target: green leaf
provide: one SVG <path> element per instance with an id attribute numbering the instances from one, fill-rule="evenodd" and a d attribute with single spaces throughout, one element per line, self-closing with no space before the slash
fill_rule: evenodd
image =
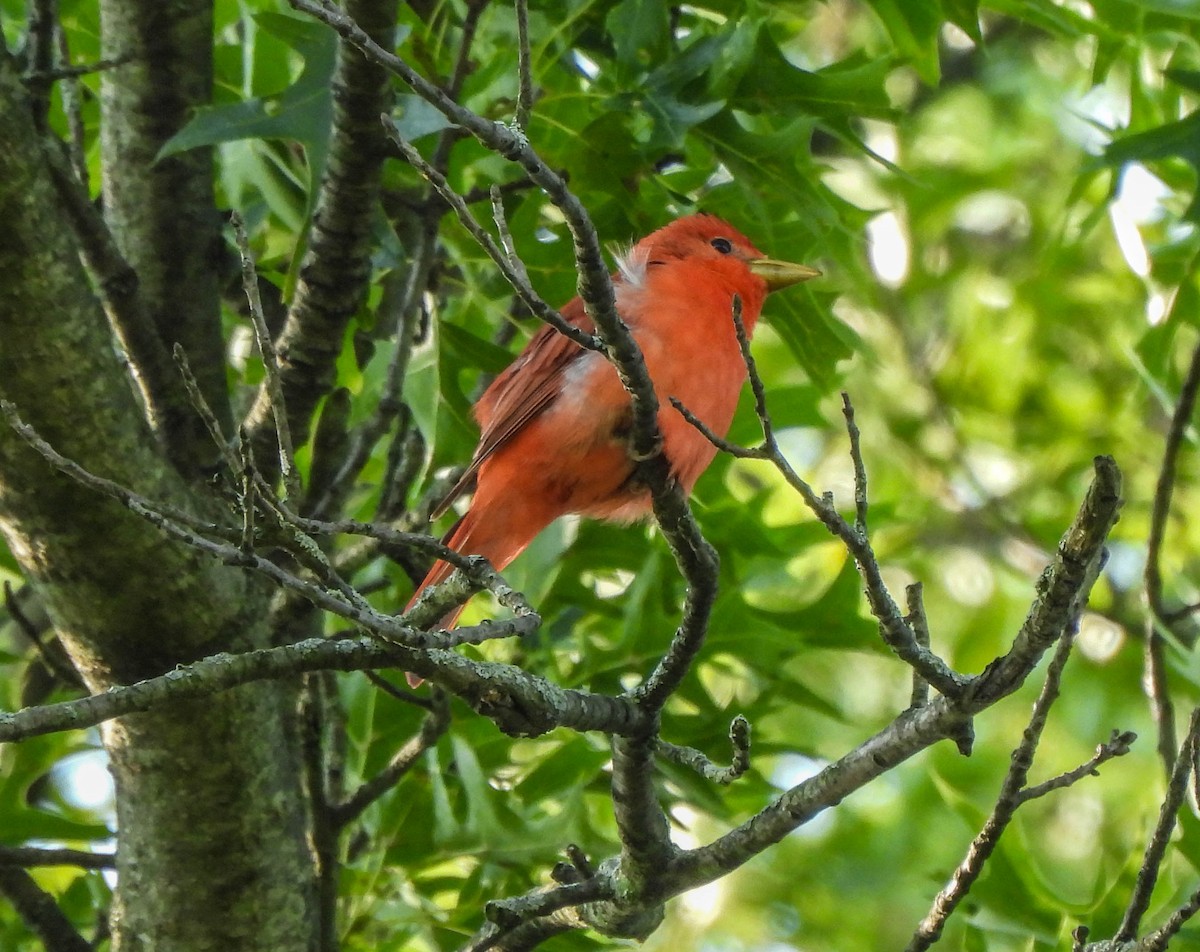
<path id="1" fill-rule="evenodd" d="M 1194 111 L 1182 119 L 1164 124 L 1145 131 L 1118 138 L 1105 149 L 1101 160 L 1109 164 L 1118 165 L 1133 161 L 1148 162 L 1159 159 L 1176 157 L 1186 162 L 1200 174 L 1200 111 Z M 1200 193 L 1196 193 L 1183 217 L 1192 221 L 1200 221 Z"/>
<path id="2" fill-rule="evenodd" d="M 1153 13 L 1158 13 L 1190 20 L 1200 20 L 1200 5 L 1194 0 L 1130 0 L 1132 5 Z"/>
<path id="3" fill-rule="evenodd" d="M 452 125 L 442 112 L 422 98 L 413 94 L 397 96 L 396 107 L 398 114 L 395 121 L 397 129 L 403 138 L 411 142 L 428 135 L 442 131 Z"/>
<path id="4" fill-rule="evenodd" d="M 870 5 L 887 29 L 898 51 L 913 64 L 923 81 L 932 86 L 938 83 L 940 76 L 940 68 L 938 56 L 938 37 L 943 17 L 940 0 L 869 0 Z M 975 33 L 979 30 L 976 24 Z"/>
<path id="5" fill-rule="evenodd" d="M 770 34 L 758 23 L 740 29 L 738 46 L 746 49 L 752 41 L 752 53 L 746 57 L 745 67 L 728 97 L 731 107 L 792 119 L 805 115 L 825 118 L 856 117 L 889 118 L 893 111 L 884 83 L 894 64 L 887 58 L 870 59 L 861 55 L 855 55 L 818 71 L 804 70 L 787 60 Z"/>
<path id="6" fill-rule="evenodd" d="M 764 316 L 781 337 L 814 384 L 823 391 L 827 392 L 835 388 L 838 379 L 837 364 L 860 349 L 857 335 L 828 311 L 829 295 L 820 295 L 805 286 L 780 296 L 781 300 L 772 302 Z"/>
<path id="7" fill-rule="evenodd" d="M 332 114 L 331 83 L 336 63 L 336 34 L 314 21 L 264 11 L 254 18 L 263 28 L 289 44 L 303 57 L 304 67 L 300 77 L 280 94 L 199 109 L 194 117 L 160 149 L 159 159 L 195 148 L 248 139 L 280 139 L 298 142 L 305 145 L 312 181 L 317 181 L 324 167 Z"/>
<path id="8" fill-rule="evenodd" d="M 626 67 L 650 65 L 662 58 L 669 33 L 668 6 L 656 0 L 623 0 L 610 10 L 605 20 L 606 27 L 612 39 L 617 62 Z"/>

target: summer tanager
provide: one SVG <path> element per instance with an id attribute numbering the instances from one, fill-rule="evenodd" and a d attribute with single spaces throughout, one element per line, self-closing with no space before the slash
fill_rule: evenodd
<path id="1" fill-rule="evenodd" d="M 496 569 L 503 569 L 554 519 L 569 513 L 626 522 L 650 513 L 650 492 L 634 478 L 635 463 L 630 454 L 631 402 L 612 365 L 602 354 L 584 349 L 549 326 L 543 326 L 511 365 L 492 382 L 474 407 L 482 437 L 466 472 L 435 511 L 438 516 L 474 482 L 475 489 L 470 508 L 443 540 L 458 553 L 484 555 Z M 714 446 L 669 403 L 674 396 L 717 435 L 727 433 L 746 374 L 732 318 L 733 296 L 740 296 L 745 330 L 752 333 L 767 293 L 820 275 L 810 267 L 766 258 L 744 235 L 719 218 L 700 214 L 681 218 L 643 238 L 621 257 L 613 279 L 617 309 L 640 347 L 660 404 L 658 420 L 671 473 L 687 493 L 716 454 Z M 578 296 L 560 310 L 567 321 L 591 334 L 595 327 Z M 437 561 L 410 600 L 452 574 L 450 564 Z M 462 607 L 442 618 L 442 627 L 453 627 Z"/>

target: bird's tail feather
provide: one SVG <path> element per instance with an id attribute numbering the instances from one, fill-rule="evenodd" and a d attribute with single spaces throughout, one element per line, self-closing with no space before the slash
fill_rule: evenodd
<path id="1" fill-rule="evenodd" d="M 504 569 L 527 547 L 543 526 L 520 526 L 492 510 L 478 517 L 474 508 L 456 523 L 443 539 L 445 545 L 464 555 L 483 555 L 498 572 Z M 455 568 L 448 562 L 437 560 L 417 588 L 404 610 L 409 611 L 425 590 L 446 580 Z M 445 614 L 435 625 L 439 628 L 453 628 L 465 607 L 465 603 Z M 412 686 L 420 685 L 422 679 L 408 673 L 407 679 Z"/>

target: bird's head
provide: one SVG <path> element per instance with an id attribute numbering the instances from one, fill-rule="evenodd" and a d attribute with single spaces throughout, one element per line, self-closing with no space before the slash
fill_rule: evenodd
<path id="1" fill-rule="evenodd" d="M 636 245 L 630 258 L 649 266 L 667 263 L 674 259 L 688 259 L 710 263 L 716 269 L 735 273 L 743 268 L 764 282 L 768 292 L 776 290 L 817 277 L 821 272 L 808 266 L 766 257 L 748 238 L 730 224 L 715 216 L 701 213 L 680 218 L 645 237 Z"/>

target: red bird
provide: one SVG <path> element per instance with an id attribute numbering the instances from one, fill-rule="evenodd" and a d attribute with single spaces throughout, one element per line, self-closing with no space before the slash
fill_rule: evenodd
<path id="1" fill-rule="evenodd" d="M 458 553 L 484 555 L 498 571 L 504 568 L 553 520 L 568 513 L 627 522 L 650 513 L 650 492 L 636 481 L 628 443 L 632 415 L 630 399 L 612 366 L 602 354 L 582 348 L 549 326 L 542 326 L 512 364 L 488 387 L 474 408 L 482 436 L 467 471 L 438 507 L 437 516 L 475 481 L 472 505 L 444 539 Z M 672 474 L 688 493 L 715 455 L 715 447 L 669 403 L 673 396 L 717 434 L 727 433 L 746 374 L 732 319 L 733 296 L 740 296 L 745 330 L 752 334 L 767 293 L 820 275 L 813 268 L 766 258 L 744 235 L 719 218 L 700 213 L 676 220 L 639 241 L 620 259 L 613 279 L 617 309 L 640 347 L 659 400 L 658 422 Z M 577 296 L 560 311 L 568 322 L 591 334 L 596 329 Z M 436 562 L 410 600 L 452 574 L 450 564 Z M 443 627 L 453 627 L 462 607 L 442 618 Z"/>

